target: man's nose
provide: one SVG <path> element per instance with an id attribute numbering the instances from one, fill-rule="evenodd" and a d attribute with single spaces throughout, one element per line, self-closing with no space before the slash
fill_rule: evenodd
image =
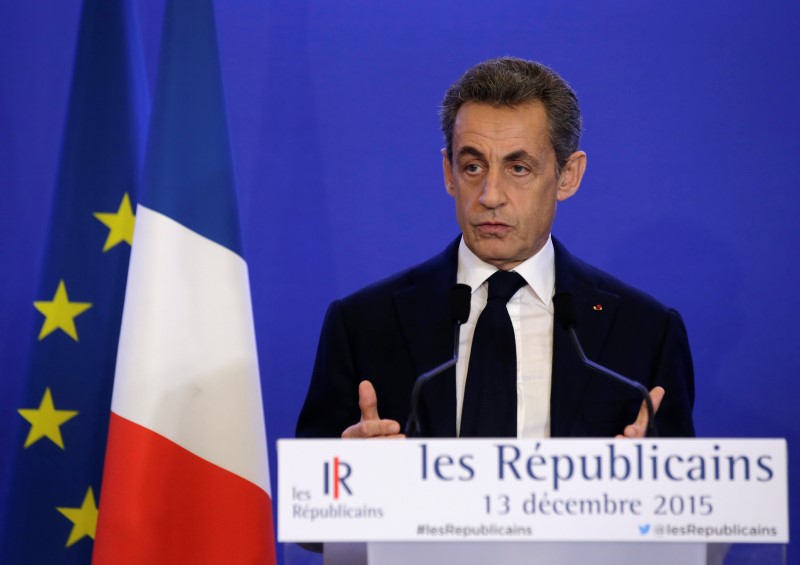
<path id="1" fill-rule="evenodd" d="M 479 199 L 479 202 L 485 207 L 491 209 L 497 208 L 501 206 L 505 203 L 505 191 L 501 172 L 495 171 L 491 171 L 486 175 Z"/>

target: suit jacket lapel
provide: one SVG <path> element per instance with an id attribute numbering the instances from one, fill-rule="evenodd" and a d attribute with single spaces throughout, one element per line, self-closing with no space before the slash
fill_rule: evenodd
<path id="1" fill-rule="evenodd" d="M 576 331 L 587 357 L 598 362 L 615 315 L 618 297 L 599 288 L 590 268 L 570 254 L 554 237 L 556 272 L 556 293 L 565 292 L 573 296 L 576 312 Z M 580 360 L 568 332 L 560 327 L 558 323 L 554 323 L 551 393 L 551 436 L 556 437 L 572 436 L 585 433 L 582 429 L 581 411 L 585 399 L 585 389 L 589 378 L 604 378 L 600 375 L 594 375 Z"/>
<path id="2" fill-rule="evenodd" d="M 395 293 L 394 301 L 401 329 L 416 370 L 417 376 L 447 361 L 453 354 L 453 326 L 450 310 L 450 290 L 456 282 L 457 262 L 457 252 L 460 238 L 457 238 L 444 252 L 411 271 L 409 275 L 411 284 L 406 288 Z M 454 437 L 456 432 L 455 424 L 456 416 L 455 369 L 451 368 L 429 382 L 421 391 L 423 430 L 425 434 L 437 437 Z"/>

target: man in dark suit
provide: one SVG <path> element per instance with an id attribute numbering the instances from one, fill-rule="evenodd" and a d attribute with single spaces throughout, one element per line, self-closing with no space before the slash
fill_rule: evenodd
<path id="1" fill-rule="evenodd" d="M 474 389 L 476 381 L 470 361 L 477 324 L 491 294 L 489 277 L 498 270 L 518 273 L 521 286 L 508 301 L 507 312 L 517 358 L 512 361 L 511 433 L 520 437 L 607 436 L 642 437 L 648 420 L 637 393 L 589 370 L 579 360 L 567 332 L 554 321 L 553 294 L 568 293 L 574 298 L 577 331 L 590 358 L 636 380 L 651 390 L 658 428 L 662 436 L 693 436 L 692 412 L 694 393 L 692 362 L 681 316 L 643 293 L 572 256 L 550 233 L 558 203 L 577 193 L 586 165 L 586 154 L 578 149 L 581 121 L 576 95 L 556 73 L 540 64 L 507 57 L 484 62 L 470 69 L 447 91 L 442 108 L 442 126 L 447 146 L 442 150 L 445 188 L 454 199 L 461 236 L 437 257 L 331 304 L 325 319 L 309 391 L 297 425 L 298 437 L 396 437 L 408 416 L 410 392 L 417 376 L 451 357 L 453 327 L 448 296 L 456 281 L 472 286 L 472 314 L 462 330 L 458 365 L 426 384 L 421 395 L 421 421 L 424 435 L 458 437 L 477 415 Z M 483 401 L 496 390 L 491 380 L 481 385 Z"/>

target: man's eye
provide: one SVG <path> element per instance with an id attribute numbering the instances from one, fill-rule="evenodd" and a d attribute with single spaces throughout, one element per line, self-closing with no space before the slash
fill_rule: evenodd
<path id="1" fill-rule="evenodd" d="M 464 168 L 464 171 L 469 174 L 476 174 L 480 172 L 481 170 L 481 166 L 477 164 L 473 163 L 469 163 L 471 164 L 467 164 Z"/>
<path id="2" fill-rule="evenodd" d="M 521 175 L 526 173 L 530 170 L 528 168 L 522 165 L 516 164 L 517 165 L 512 165 L 511 169 L 513 174 L 517 175 Z"/>

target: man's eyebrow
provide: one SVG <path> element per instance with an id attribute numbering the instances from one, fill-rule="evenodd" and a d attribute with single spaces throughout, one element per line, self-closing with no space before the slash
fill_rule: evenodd
<path id="1" fill-rule="evenodd" d="M 526 161 L 531 161 L 538 164 L 539 163 L 539 159 L 524 150 L 517 150 L 503 157 L 504 162 L 523 160 Z"/>
<path id="2" fill-rule="evenodd" d="M 514 151 L 504 156 L 503 161 L 507 163 L 517 161 L 525 161 L 531 164 L 536 169 L 542 169 L 542 164 L 541 160 L 523 149 L 520 150 Z M 456 158 L 460 158 L 466 156 L 474 157 L 483 161 L 487 161 L 485 154 L 476 148 L 467 145 L 460 148 L 457 153 Z"/>
<path id="3" fill-rule="evenodd" d="M 486 156 L 482 152 L 475 148 L 467 145 L 460 148 L 457 154 L 459 158 L 465 155 L 472 156 L 482 160 L 486 161 Z"/>
<path id="4" fill-rule="evenodd" d="M 540 159 L 524 150 L 519 150 L 508 154 L 503 159 L 504 163 L 509 163 L 517 161 L 523 161 L 532 165 L 534 171 L 539 171 L 543 170 L 543 164 Z"/>

